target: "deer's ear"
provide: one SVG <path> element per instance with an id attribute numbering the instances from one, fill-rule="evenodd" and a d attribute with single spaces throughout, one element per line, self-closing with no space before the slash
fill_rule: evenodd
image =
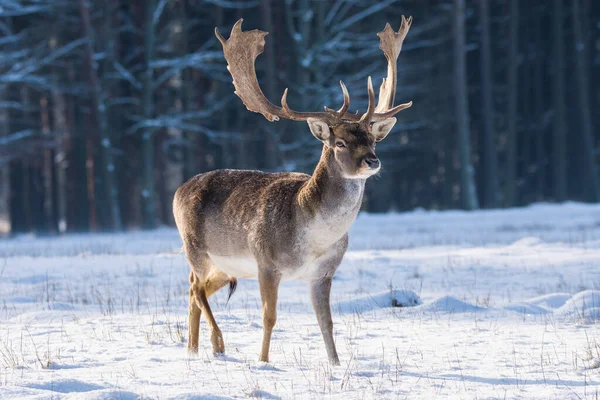
<path id="1" fill-rule="evenodd" d="M 372 124 L 371 131 L 372 135 L 374 136 L 376 141 L 380 141 L 384 139 L 388 134 L 391 130 L 397 121 L 397 119 L 393 117 L 380 121 L 378 121 Z"/>
<path id="2" fill-rule="evenodd" d="M 307 123 L 312 134 L 318 139 L 325 142 L 329 141 L 330 134 L 330 130 L 328 124 L 323 121 L 319 119 L 311 117 L 307 119 Z"/>

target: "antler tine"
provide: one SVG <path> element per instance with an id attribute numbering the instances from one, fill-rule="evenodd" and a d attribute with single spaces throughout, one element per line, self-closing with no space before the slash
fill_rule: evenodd
<path id="1" fill-rule="evenodd" d="M 380 87 L 378 102 L 376 109 L 376 113 L 384 113 L 393 108 L 395 96 L 397 80 L 397 60 L 402 48 L 403 42 L 412 24 L 412 17 L 407 18 L 402 15 L 402 22 L 398 31 L 395 33 L 388 22 L 383 31 L 378 33 L 380 40 L 380 49 L 383 51 L 388 63 L 387 77 L 383 79 L 383 81 Z"/>
<path id="2" fill-rule="evenodd" d="M 397 113 L 403 110 L 412 106 L 412 101 L 407 103 L 401 104 L 390 109 L 382 113 L 375 112 L 374 99 L 374 92 L 370 76 L 368 80 L 369 98 L 369 105 L 366 113 L 362 114 L 357 110 L 355 114 L 347 114 L 344 116 L 344 120 L 351 121 L 362 122 L 366 122 L 368 123 L 385 119 L 389 118 L 393 116 Z"/>
<path id="3" fill-rule="evenodd" d="M 287 100 L 288 88 L 286 88 L 282 96 L 281 101 L 282 108 L 285 114 L 286 118 L 288 118 L 294 120 L 302 120 L 302 118 L 294 118 L 294 116 L 299 113 L 297 113 L 290 109 L 287 103 Z"/>
<path id="4" fill-rule="evenodd" d="M 349 94 L 347 88 L 341 79 L 339 82 L 343 93 L 344 101 L 343 105 L 340 109 L 336 111 L 325 106 L 324 108 L 326 112 L 327 112 L 336 116 L 338 120 L 343 118 L 350 106 L 350 99 Z"/>
<path id="5" fill-rule="evenodd" d="M 368 106 L 366 113 L 362 115 L 362 116 L 359 121 L 361 123 L 370 123 L 372 118 L 375 111 L 375 98 L 374 91 L 372 83 L 371 76 L 369 76 L 368 79 L 368 95 L 369 99 Z"/>
<path id="6" fill-rule="evenodd" d="M 338 115 L 336 111 L 328 112 L 296 112 L 290 108 L 287 102 L 287 98 L 288 88 L 286 88 L 281 98 L 282 112 L 280 115 L 283 119 L 284 118 L 297 121 L 306 120 L 311 117 L 318 118 L 323 120 L 329 124 L 335 124 L 341 119 L 341 115 Z"/>
<path id="7" fill-rule="evenodd" d="M 226 41 L 227 41 L 220 33 L 217 27 L 215 27 L 214 31 L 217 38 L 222 45 L 223 46 L 225 46 Z M 244 20 L 242 19 L 241 18 L 238 22 L 242 21 Z"/>
<path id="8" fill-rule="evenodd" d="M 401 104 L 383 113 L 375 113 L 373 119 L 374 120 L 380 120 L 392 117 L 394 115 L 399 112 L 412 106 L 413 102 L 411 100 L 410 102 Z"/>

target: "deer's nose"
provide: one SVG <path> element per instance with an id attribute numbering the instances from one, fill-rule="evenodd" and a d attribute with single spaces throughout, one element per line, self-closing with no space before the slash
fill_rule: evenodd
<path id="1" fill-rule="evenodd" d="M 365 157 L 365 162 L 369 168 L 374 169 L 378 168 L 380 166 L 380 162 L 378 158 L 373 154 L 370 154 Z"/>

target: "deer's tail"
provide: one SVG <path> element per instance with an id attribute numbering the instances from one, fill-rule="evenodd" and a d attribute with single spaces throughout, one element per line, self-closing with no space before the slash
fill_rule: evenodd
<path id="1" fill-rule="evenodd" d="M 231 279 L 230 277 L 229 287 L 229 291 L 227 301 L 227 305 L 232 296 L 235 292 L 237 288 L 237 279 L 232 277 Z"/>

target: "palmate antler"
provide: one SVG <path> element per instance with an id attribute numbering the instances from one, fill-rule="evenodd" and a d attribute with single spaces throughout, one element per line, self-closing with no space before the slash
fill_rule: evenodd
<path id="1" fill-rule="evenodd" d="M 379 104 L 375 108 L 374 101 L 374 92 L 370 76 L 368 80 L 369 106 L 367 110 L 363 115 L 355 114 L 347 114 L 350 104 L 350 99 L 347 89 L 341 80 L 340 84 L 344 98 L 344 105 L 336 111 L 324 106 L 326 112 L 297 112 L 290 109 L 287 103 L 287 87 L 284 92 L 281 101 L 282 107 L 275 106 L 266 98 L 261 89 L 256 76 L 255 63 L 256 58 L 264 51 L 265 37 L 268 33 L 260 30 L 242 31 L 241 27 L 243 19 L 238 20 L 232 29 L 229 39 L 225 40 L 216 27 L 215 34 L 223 46 L 224 54 L 228 64 L 227 68 L 232 76 L 236 94 L 250 111 L 261 113 L 268 121 L 276 121 L 282 118 L 293 120 L 306 120 L 310 118 L 318 118 L 331 125 L 338 123 L 343 120 L 367 123 L 388 118 L 400 111 L 411 106 L 412 102 L 393 107 L 393 103 L 396 83 L 396 61 L 401 49 L 403 39 L 408 31 L 412 18 L 407 20 L 403 17 L 402 25 L 398 33 L 393 32 L 388 23 L 383 31 L 378 34 L 381 40 L 380 47 L 384 52 L 388 61 L 388 76 L 384 81 L 380 89 Z"/>
<path id="2" fill-rule="evenodd" d="M 402 48 L 403 42 L 412 24 L 412 17 L 406 18 L 402 15 L 402 22 L 399 31 L 395 33 L 388 22 L 383 31 L 378 33 L 380 40 L 380 49 L 383 51 L 388 62 L 387 78 L 384 78 L 380 87 L 378 103 L 375 112 L 382 112 L 393 108 L 396 89 L 397 77 L 397 60 Z M 403 109 L 411 106 L 412 102 L 401 105 Z"/>

